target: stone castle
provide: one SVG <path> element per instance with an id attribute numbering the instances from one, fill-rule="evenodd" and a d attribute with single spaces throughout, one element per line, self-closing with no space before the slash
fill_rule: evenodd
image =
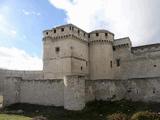
<path id="1" fill-rule="evenodd" d="M 84 108 L 86 102 L 97 100 L 111 101 L 124 99 L 136 101 L 155 102 L 160 102 L 160 44 L 153 44 L 135 47 L 132 47 L 132 43 L 128 37 L 118 39 L 114 39 L 114 34 L 106 30 L 96 30 L 88 33 L 72 24 L 65 25 L 59 26 L 49 30 L 45 30 L 43 33 L 43 71 L 22 71 L 0 70 L 0 94 L 5 98 L 3 102 L 4 106 L 16 103 L 27 103 L 45 105 L 64 106 L 65 109 L 72 110 L 80 110 Z"/>

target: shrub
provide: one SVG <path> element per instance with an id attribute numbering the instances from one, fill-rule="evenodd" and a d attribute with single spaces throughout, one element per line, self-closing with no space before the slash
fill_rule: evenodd
<path id="1" fill-rule="evenodd" d="M 144 112 L 138 112 L 132 115 L 131 120 L 160 120 L 160 115 L 156 113 L 146 111 Z"/>
<path id="2" fill-rule="evenodd" d="M 108 116 L 107 119 L 108 120 L 128 120 L 127 115 L 122 113 L 115 113 L 113 114 Z"/>

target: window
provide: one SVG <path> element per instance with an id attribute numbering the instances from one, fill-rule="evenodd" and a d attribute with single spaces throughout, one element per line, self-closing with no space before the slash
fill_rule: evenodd
<path id="1" fill-rule="evenodd" d="M 72 27 L 72 30 L 74 30 L 74 27 Z"/>
<path id="2" fill-rule="evenodd" d="M 90 34 L 88 34 L 88 38 L 90 38 Z"/>
<path id="3" fill-rule="evenodd" d="M 99 36 L 99 33 L 96 33 L 96 36 Z"/>
<path id="4" fill-rule="evenodd" d="M 80 30 L 78 30 L 78 35 L 80 32 Z"/>
<path id="5" fill-rule="evenodd" d="M 105 36 L 108 36 L 108 33 L 105 33 Z"/>
<path id="6" fill-rule="evenodd" d="M 56 33 L 56 30 L 54 28 L 54 33 Z"/>
<path id="7" fill-rule="evenodd" d="M 48 35 L 48 32 L 46 32 L 46 35 Z"/>
<path id="8" fill-rule="evenodd" d="M 58 47 L 55 48 L 56 53 L 58 53 L 60 50 L 60 48 Z"/>
<path id="9" fill-rule="evenodd" d="M 157 65 L 154 65 L 154 67 L 157 67 Z"/>
<path id="10" fill-rule="evenodd" d="M 71 30 L 72 28 L 70 25 L 69 29 Z"/>
<path id="11" fill-rule="evenodd" d="M 110 61 L 110 66 L 112 69 L 112 61 Z"/>
<path id="12" fill-rule="evenodd" d="M 83 68 L 81 65 L 81 70 L 82 72 Z"/>
<path id="13" fill-rule="evenodd" d="M 88 66 L 88 62 L 86 60 L 86 66 Z"/>
<path id="14" fill-rule="evenodd" d="M 120 65 L 120 59 L 117 59 L 116 62 L 118 68 Z"/>
<path id="15" fill-rule="evenodd" d="M 62 33 L 64 30 L 64 28 L 61 28 Z"/>
<path id="16" fill-rule="evenodd" d="M 116 50 L 114 46 L 113 47 L 113 51 L 115 51 Z"/>

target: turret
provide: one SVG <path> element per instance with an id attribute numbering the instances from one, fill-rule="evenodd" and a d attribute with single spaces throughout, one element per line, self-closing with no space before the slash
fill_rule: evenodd
<path id="1" fill-rule="evenodd" d="M 90 54 L 89 53 L 90 59 L 90 79 L 94 80 L 97 79 L 112 79 L 113 75 L 112 65 L 113 63 L 113 46 L 114 34 L 106 30 L 94 30 L 96 31 L 92 31 L 89 35 L 89 40 L 90 44 L 89 48 Z"/>

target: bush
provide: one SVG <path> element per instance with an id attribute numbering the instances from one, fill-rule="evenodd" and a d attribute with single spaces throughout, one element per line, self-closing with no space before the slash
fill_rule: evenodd
<path id="1" fill-rule="evenodd" d="M 108 116 L 107 119 L 108 120 L 128 120 L 127 115 L 122 113 L 115 113 L 113 114 Z"/>
<path id="2" fill-rule="evenodd" d="M 160 120 L 160 115 L 156 113 L 145 111 L 147 112 L 138 112 L 132 115 L 131 120 Z"/>

